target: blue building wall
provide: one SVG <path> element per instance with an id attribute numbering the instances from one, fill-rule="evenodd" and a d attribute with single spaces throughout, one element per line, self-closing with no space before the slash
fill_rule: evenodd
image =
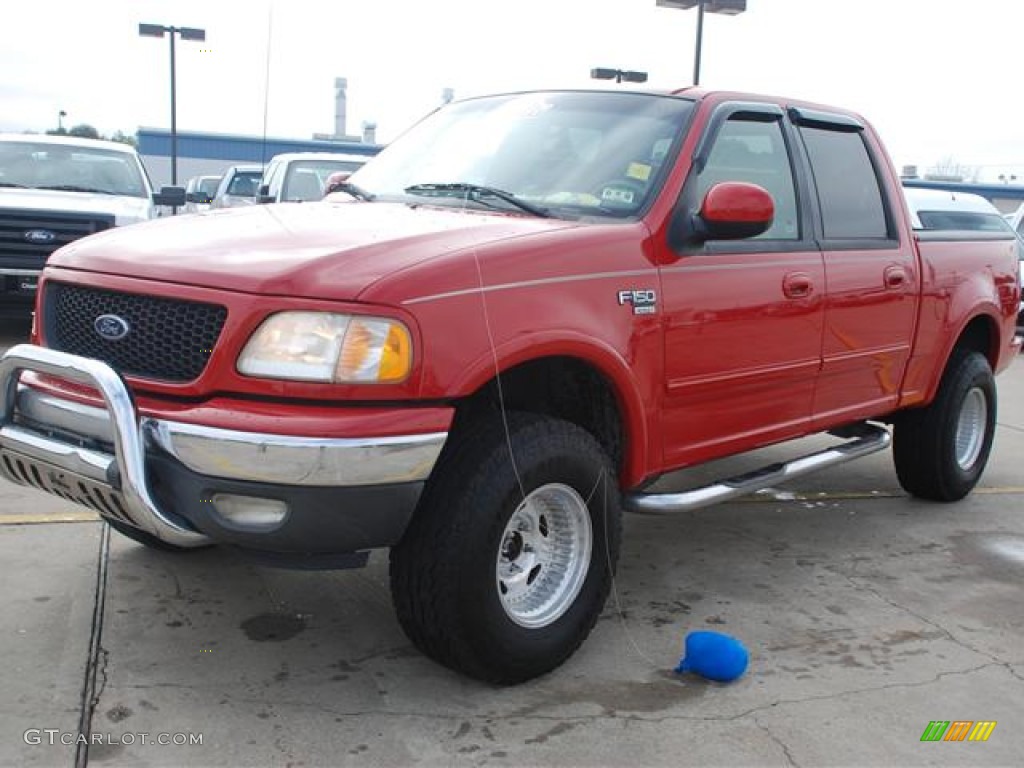
<path id="1" fill-rule="evenodd" d="M 221 174 L 228 166 L 240 164 L 264 164 L 277 154 L 296 152 L 327 152 L 371 156 L 379 152 L 383 146 L 352 141 L 305 140 L 185 131 L 178 131 L 177 136 L 177 183 L 183 186 L 190 176 Z M 171 183 L 170 161 L 171 151 L 170 132 L 164 129 L 140 128 L 137 133 L 139 153 L 155 187 L 160 187 Z"/>

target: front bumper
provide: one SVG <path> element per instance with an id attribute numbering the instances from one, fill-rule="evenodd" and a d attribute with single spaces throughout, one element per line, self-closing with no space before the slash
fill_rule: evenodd
<path id="1" fill-rule="evenodd" d="M 393 544 L 401 537 L 445 440 L 447 432 L 366 438 L 313 438 L 216 428 L 139 415 L 123 379 L 106 363 L 35 346 L 21 344 L 6 352 L 0 363 L 0 473 L 15 482 L 33 486 L 94 509 L 105 518 L 127 523 L 173 546 L 192 547 L 218 541 L 264 552 L 305 553 L 347 553 Z M 85 405 L 17 383 L 20 371 L 34 371 L 88 386 L 101 394 L 104 408 Z M 279 520 L 226 514 L 217 502 L 228 498 L 235 510 L 248 499 L 284 510 Z"/>

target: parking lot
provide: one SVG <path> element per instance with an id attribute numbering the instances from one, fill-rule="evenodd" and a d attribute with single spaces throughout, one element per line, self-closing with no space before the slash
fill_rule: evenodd
<path id="1" fill-rule="evenodd" d="M 961 504 L 937 505 L 912 500 L 899 490 L 888 452 L 842 466 L 757 497 L 675 517 L 627 517 L 624 547 L 614 593 L 591 637 L 566 665 L 542 679 L 515 688 L 497 689 L 458 676 L 418 655 L 400 631 L 388 595 L 386 553 L 375 553 L 366 570 L 334 572 L 285 571 L 256 566 L 221 548 L 173 555 L 144 549 L 106 528 L 88 511 L 0 480 L 0 543 L 6 695 L 0 698 L 0 764 L 17 766 L 83 765 L 304 766 L 333 765 L 674 765 L 1019 765 L 1024 749 L 1024 518 L 1020 511 L 1024 488 L 1024 363 L 1020 359 L 999 380 L 1001 409 L 993 459 L 979 489 Z M 751 651 L 750 669 L 729 686 L 672 674 L 685 634 L 695 629 L 717 629 L 741 639 Z M 922 732 L 933 721 L 996 721 L 987 742 L 921 742 Z M 24 326 L 4 325 L 2 347 L 24 339 Z M 89 749 L 72 743 L 83 726 L 94 735 Z M 773 457 L 799 449 L 764 451 Z"/>

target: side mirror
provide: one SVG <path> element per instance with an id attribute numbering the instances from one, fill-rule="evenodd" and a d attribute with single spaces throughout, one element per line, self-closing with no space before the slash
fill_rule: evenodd
<path id="1" fill-rule="evenodd" d="M 324 187 L 324 196 L 339 190 L 352 174 L 348 171 L 339 171 L 331 174 L 326 179 Z"/>
<path id="2" fill-rule="evenodd" d="M 256 197 L 256 202 L 260 204 L 273 203 L 274 199 L 270 193 L 268 184 L 264 184 L 259 186 Z"/>
<path id="3" fill-rule="evenodd" d="M 763 233 L 771 227 L 774 217 L 774 203 L 769 193 L 760 186 L 745 182 L 722 182 L 711 187 L 705 196 L 699 212 L 693 218 L 693 236 L 697 241 L 742 239 L 754 237 Z"/>
<path id="4" fill-rule="evenodd" d="M 173 186 L 164 186 L 158 193 L 154 193 L 152 197 L 154 204 L 173 207 L 180 207 L 184 205 L 186 201 L 186 194 L 183 187 Z"/>
<path id="5" fill-rule="evenodd" d="M 199 201 L 197 193 L 193 192 L 186 192 L 185 199 L 187 203 L 197 203 L 201 201 Z"/>

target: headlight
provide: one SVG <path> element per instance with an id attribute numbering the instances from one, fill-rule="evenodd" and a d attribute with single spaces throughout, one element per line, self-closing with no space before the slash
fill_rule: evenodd
<path id="1" fill-rule="evenodd" d="M 411 370 L 412 354 L 411 339 L 408 329 L 400 322 L 392 319 L 314 312 L 281 312 L 266 319 L 248 341 L 238 360 L 238 372 L 248 376 L 282 379 L 342 383 L 396 383 L 405 379 Z"/>

